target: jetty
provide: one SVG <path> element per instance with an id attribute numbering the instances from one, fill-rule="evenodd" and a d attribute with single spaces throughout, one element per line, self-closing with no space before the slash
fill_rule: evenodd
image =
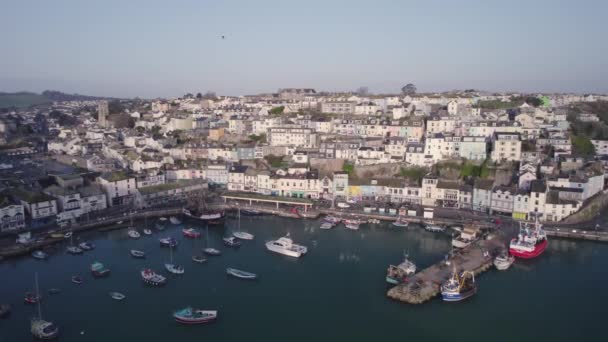
<path id="1" fill-rule="evenodd" d="M 493 261 L 493 256 L 506 247 L 503 240 L 499 235 L 490 234 L 487 239 L 479 240 L 461 250 L 455 252 L 449 260 L 449 265 L 443 260 L 425 269 L 411 277 L 407 283 L 400 284 L 392 288 L 387 292 L 387 296 L 393 299 L 410 304 L 421 304 L 439 295 L 441 284 L 445 282 L 449 277 L 454 267 L 458 270 L 465 270 L 477 275 L 491 268 Z"/>

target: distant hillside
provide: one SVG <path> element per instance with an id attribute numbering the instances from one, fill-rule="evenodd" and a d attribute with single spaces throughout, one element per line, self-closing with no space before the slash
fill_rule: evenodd
<path id="1" fill-rule="evenodd" d="M 21 108 L 28 107 L 34 105 L 39 105 L 48 103 L 53 102 L 48 98 L 39 94 L 27 92 L 7 93 L 0 92 L 0 108 L 7 108 L 14 107 Z"/>
<path id="2" fill-rule="evenodd" d="M 60 102 L 63 101 L 91 101 L 105 99 L 115 99 L 113 98 L 102 97 L 74 94 L 69 94 L 58 91 L 50 90 L 46 90 L 39 94 L 28 92 L 4 93 L 0 91 L 0 108 L 8 108 L 12 107 L 23 108 L 35 105 L 47 104 L 56 101 Z"/>

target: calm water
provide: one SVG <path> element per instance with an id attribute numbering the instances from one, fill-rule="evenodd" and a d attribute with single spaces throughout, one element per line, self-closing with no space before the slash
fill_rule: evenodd
<path id="1" fill-rule="evenodd" d="M 318 229 L 319 221 L 286 219 L 271 217 L 242 218 L 242 228 L 257 235 L 255 241 L 248 241 L 238 250 L 227 249 L 221 243 L 221 236 L 229 230 L 210 230 L 211 245 L 224 251 L 222 256 L 209 259 L 205 265 L 191 262 L 192 241 L 181 237 L 181 227 L 173 226 L 150 237 L 132 240 L 122 231 L 82 235 L 97 245 L 97 249 L 82 256 L 65 255 L 63 245 L 46 262 L 26 258 L 0 263 L 0 302 L 9 302 L 13 307 L 11 318 L 0 321 L 0 342 L 30 341 L 29 320 L 36 308 L 23 304 L 23 294 L 33 288 L 34 272 L 38 272 L 41 288 L 44 292 L 43 315 L 59 324 L 62 329 L 61 341 L 191 341 L 203 338 L 209 341 L 337 341 L 379 341 L 415 339 L 446 341 L 450 339 L 477 341 L 571 341 L 575 338 L 588 337 L 594 340 L 606 340 L 603 324 L 608 314 L 608 245 L 592 243 L 552 240 L 546 253 L 537 261 L 516 264 L 507 272 L 490 271 L 479 277 L 480 289 L 478 295 L 463 303 L 444 303 L 437 299 L 421 306 L 410 306 L 387 299 L 384 277 L 387 264 L 401 261 L 403 248 L 407 250 L 421 269 L 438 260 L 449 250 L 449 236 L 428 233 L 419 229 L 399 230 L 386 225 L 364 226 L 358 231 L 349 231 L 340 226 L 328 231 Z M 171 235 L 180 240 L 180 245 L 174 253 L 175 260 L 186 267 L 186 274 L 170 278 L 164 288 L 149 288 L 142 284 L 138 271 L 145 266 L 164 272 L 163 264 L 169 257 L 169 250 L 159 248 L 158 238 Z M 179 326 L 171 319 L 171 312 L 186 305 L 219 310 L 219 320 L 211 325 Z M 289 230 L 295 242 L 309 246 L 309 254 L 300 259 L 293 259 L 266 252 L 264 241 L 284 235 Z M 94 280 L 87 269 L 95 259 L 104 262 L 112 271 L 110 278 Z M 225 267 L 233 267 L 257 273 L 260 278 L 254 282 L 226 277 Z M 128 251 L 133 248 L 146 250 L 147 260 L 131 259 Z M 108 294 L 111 290 L 127 294 L 127 299 L 121 302 L 113 301 Z M 82 286 L 70 283 L 72 274 L 82 274 L 86 281 Z M 49 296 L 45 293 L 48 288 L 62 288 L 62 294 Z"/>

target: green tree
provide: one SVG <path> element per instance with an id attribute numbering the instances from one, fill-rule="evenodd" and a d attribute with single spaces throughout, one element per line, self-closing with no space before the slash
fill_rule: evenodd
<path id="1" fill-rule="evenodd" d="M 354 165 L 350 163 L 346 162 L 343 165 L 343 166 L 342 170 L 348 174 L 350 176 L 352 176 L 354 172 Z"/>
<path id="2" fill-rule="evenodd" d="M 277 107 L 272 108 L 269 112 L 271 115 L 278 115 L 283 114 L 285 106 L 279 106 Z"/>
<path id="3" fill-rule="evenodd" d="M 274 155 L 271 154 L 264 157 L 265 160 L 273 167 L 277 168 L 282 166 L 283 164 L 283 157 Z"/>
<path id="4" fill-rule="evenodd" d="M 573 149 L 575 154 L 581 156 L 591 156 L 595 154 L 595 148 L 591 141 L 588 137 L 581 135 L 573 137 L 572 141 Z"/>
<path id="5" fill-rule="evenodd" d="M 415 85 L 411 83 L 409 83 L 407 84 L 401 88 L 401 91 L 403 95 L 412 95 L 416 93 L 417 89 Z"/>

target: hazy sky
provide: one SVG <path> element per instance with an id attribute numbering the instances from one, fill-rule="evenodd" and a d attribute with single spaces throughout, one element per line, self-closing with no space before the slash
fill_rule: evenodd
<path id="1" fill-rule="evenodd" d="M 212 90 L 218 93 L 235 95 L 274 91 L 282 87 L 313 87 L 319 90 L 352 90 L 366 85 L 374 92 L 397 92 L 403 84 L 410 82 L 427 91 L 471 88 L 492 90 L 608 92 L 608 1 L 515 0 L 505 1 L 482 0 L 360 1 L 309 0 L 305 1 L 221 0 L 163 1 L 2 0 L 0 15 L 0 91 L 53 89 L 95 95 L 116 96 L 165 97 Z"/>

